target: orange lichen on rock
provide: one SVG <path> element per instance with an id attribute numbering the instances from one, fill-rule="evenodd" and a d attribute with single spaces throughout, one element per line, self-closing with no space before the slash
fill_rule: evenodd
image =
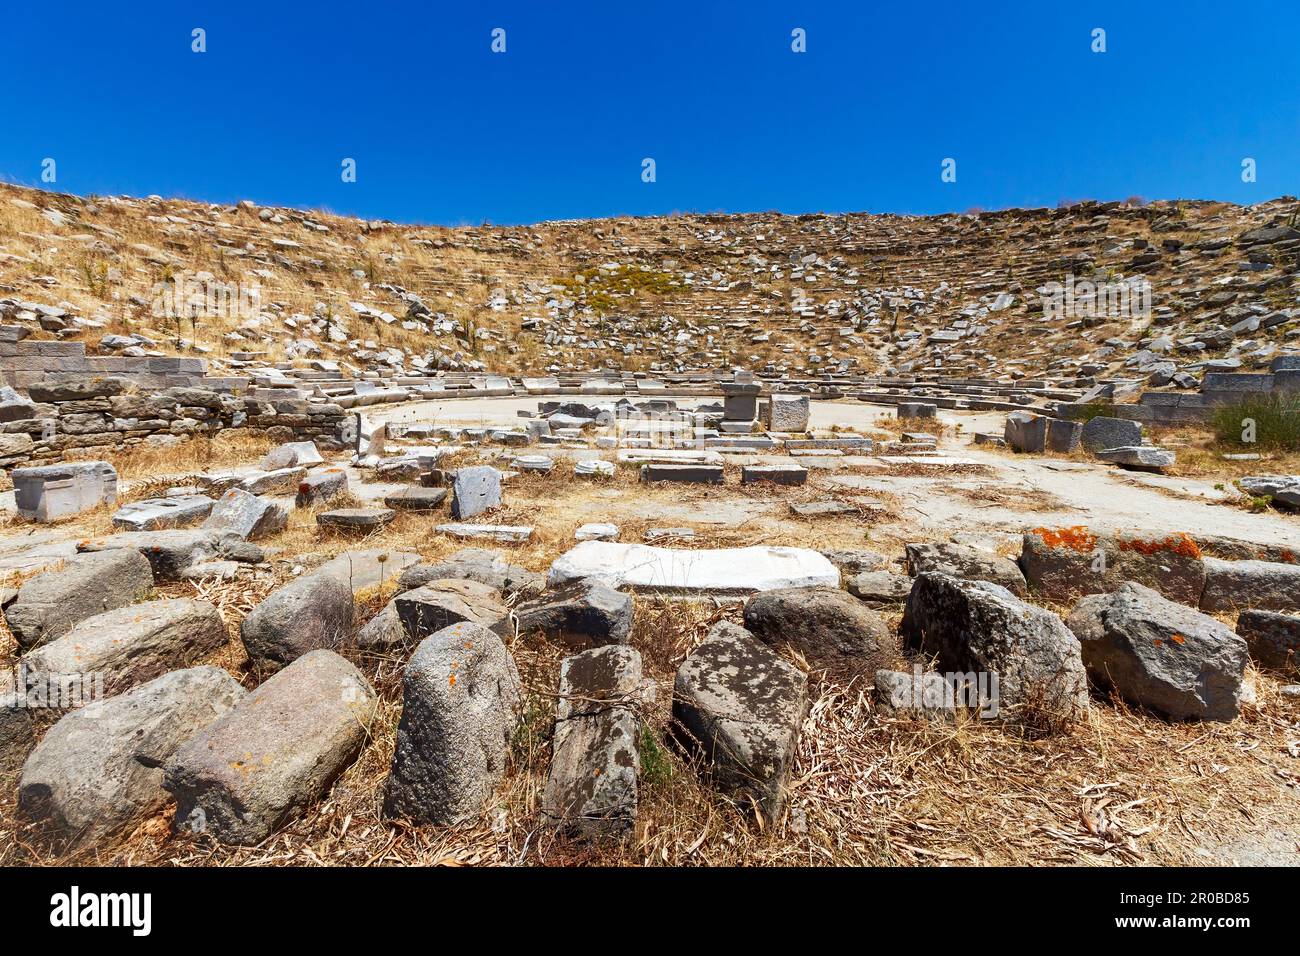
<path id="1" fill-rule="evenodd" d="M 1192 537 L 1185 532 L 1178 532 L 1159 540 L 1138 538 L 1126 539 L 1119 539 L 1117 543 L 1120 549 L 1126 551 L 1134 551 L 1148 556 L 1159 553 L 1167 552 L 1193 559 L 1200 559 L 1202 555 L 1201 550 Z"/>
<path id="2" fill-rule="evenodd" d="M 1090 552 L 1096 547 L 1097 537 L 1089 531 L 1086 526 L 1073 526 L 1073 527 L 1053 529 L 1041 528 L 1034 528 L 1030 533 L 1038 535 L 1049 548 L 1066 548 L 1080 552 Z"/>

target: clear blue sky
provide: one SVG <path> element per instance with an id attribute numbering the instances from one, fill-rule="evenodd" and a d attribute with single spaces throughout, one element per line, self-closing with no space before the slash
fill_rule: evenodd
<path id="1" fill-rule="evenodd" d="M 292 12 L 280 1 L 44 0 L 6 3 L 0 28 L 0 178 L 39 186 L 43 158 L 56 159 L 58 191 L 162 195 L 329 209 L 374 218 L 453 224 L 690 211 L 856 211 L 924 213 L 1056 203 L 1063 198 L 1211 198 L 1248 202 L 1300 192 L 1300 1 L 944 2 L 933 0 L 814 2 L 440 2 L 436 0 L 317 1 Z M 1258 182 L 1241 182 L 1242 158 L 1256 159 Z M 206 29 L 207 53 L 190 52 L 193 28 Z M 807 53 L 791 52 L 791 30 L 806 29 Z M 506 53 L 491 53 L 491 30 L 506 29 Z M 941 182 L 941 161 L 957 160 L 957 182 Z M 357 182 L 341 181 L 343 158 L 356 159 Z M 1106 53 L 1090 51 L 1095 27 L 1106 29 Z M 645 157 L 656 160 L 656 183 L 640 180 Z"/>

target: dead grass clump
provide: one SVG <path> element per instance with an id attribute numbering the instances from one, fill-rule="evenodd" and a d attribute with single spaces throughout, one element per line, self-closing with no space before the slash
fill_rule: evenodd
<path id="1" fill-rule="evenodd" d="M 226 429 L 212 437 L 194 436 L 175 445 L 163 446 L 140 443 L 120 452 L 110 453 L 104 457 L 117 469 L 119 476 L 126 479 L 153 478 L 169 475 L 185 476 L 244 465 L 266 454 L 272 444 L 264 433 L 257 433 L 242 429 Z"/>

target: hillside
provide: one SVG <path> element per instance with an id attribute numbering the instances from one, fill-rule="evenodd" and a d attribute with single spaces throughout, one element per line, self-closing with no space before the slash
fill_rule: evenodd
<path id="1" fill-rule="evenodd" d="M 887 215 L 691 215 L 455 228 L 401 225 L 242 203 L 234 207 L 159 198 L 79 197 L 0 185 L 0 311 L 4 322 L 29 326 L 35 337 L 83 340 L 92 353 L 203 356 L 217 373 L 268 363 L 335 361 L 346 374 L 417 375 L 453 370 L 514 374 L 614 368 L 651 374 L 747 367 L 766 377 L 882 374 L 936 369 L 991 378 L 1130 378 L 1190 389 L 1208 360 L 1217 368 L 1260 367 L 1299 337 L 1297 201 L 1287 197 L 1247 207 L 1211 202 L 1081 203 L 1058 209 L 1011 210 L 926 217 Z M 1115 292 L 1147 279 L 1150 307 L 1089 301 L 1085 290 L 1063 315 L 1044 316 L 1044 290 L 1073 276 Z"/>

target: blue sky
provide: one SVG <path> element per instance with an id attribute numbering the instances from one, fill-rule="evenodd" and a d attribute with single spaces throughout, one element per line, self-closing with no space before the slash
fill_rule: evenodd
<path id="1" fill-rule="evenodd" d="M 47 1 L 7 4 L 0 33 L 0 178 L 40 186 L 42 159 L 56 160 L 58 191 L 149 194 L 306 207 L 398 221 L 455 224 L 691 211 L 878 212 L 927 213 L 1056 203 L 1063 198 L 1214 198 L 1246 203 L 1300 191 L 1300 4 L 1293 0 L 1145 2 L 816 2 L 499 3 L 318 0 L 293 12 L 280 2 Z M 207 53 L 191 52 L 191 30 L 206 29 Z M 807 53 L 791 52 L 791 30 L 806 30 Z M 506 53 L 491 52 L 491 30 L 506 30 Z M 943 159 L 956 159 L 957 182 L 941 182 Z M 1106 29 L 1106 53 L 1092 53 L 1092 30 Z M 1245 156 L 1256 160 L 1257 182 L 1240 179 Z M 356 183 L 340 178 L 345 156 L 356 160 Z M 656 182 L 641 182 L 645 157 L 655 159 Z"/>

